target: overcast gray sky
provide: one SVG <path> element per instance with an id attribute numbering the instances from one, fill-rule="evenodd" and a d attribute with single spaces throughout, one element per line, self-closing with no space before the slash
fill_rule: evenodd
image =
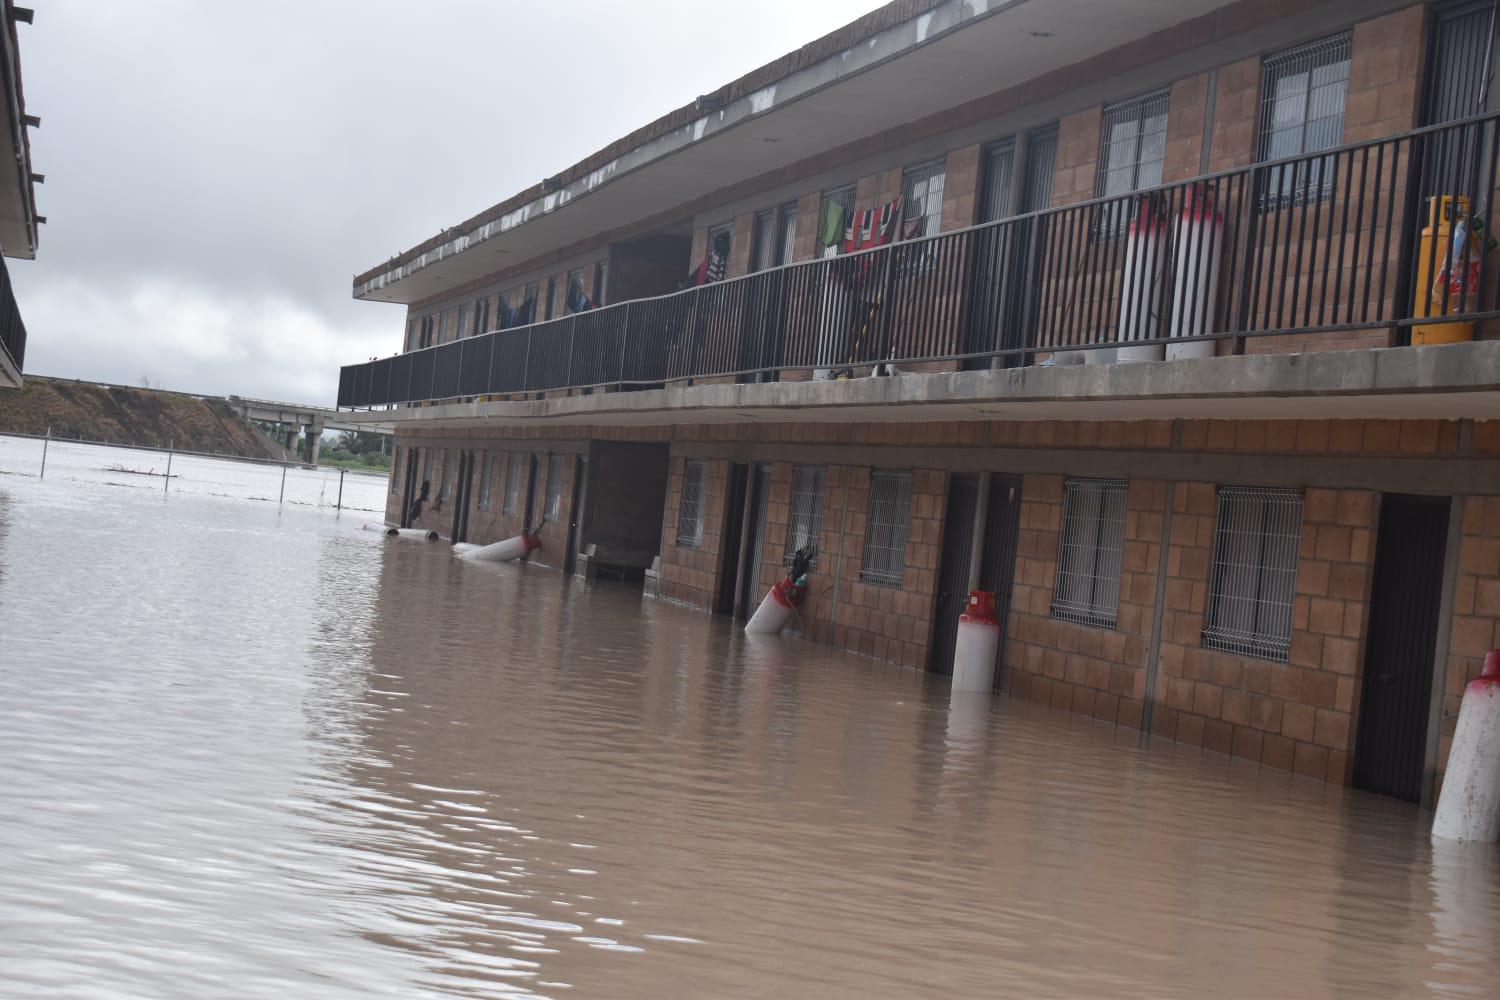
<path id="1" fill-rule="evenodd" d="M 36 0 L 36 24 L 18 27 L 28 111 L 44 121 L 33 133 L 33 163 L 47 180 L 38 190 L 39 212 L 47 217 L 36 262 L 8 261 L 28 330 L 27 369 L 32 373 L 309 402 L 332 402 L 339 365 L 398 350 L 404 307 L 353 301 L 351 276 L 570 164 L 647 121 L 876 7 L 881 0 L 758 0 L 754 4 L 672 0 L 554 2 L 536 0 Z"/>

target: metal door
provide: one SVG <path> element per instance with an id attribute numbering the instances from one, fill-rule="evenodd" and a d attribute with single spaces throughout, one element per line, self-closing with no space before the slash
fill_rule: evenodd
<path id="1" fill-rule="evenodd" d="M 993 474 L 990 481 L 981 559 L 979 587 L 996 594 L 996 614 L 1001 626 L 995 674 L 995 687 L 1001 687 L 1001 667 L 1012 592 L 1018 534 L 1022 486 L 1022 477 L 1013 475 Z"/>
<path id="2" fill-rule="evenodd" d="M 1450 498 L 1387 494 L 1382 499 L 1370 609 L 1354 765 L 1354 781 L 1359 788 L 1416 802 L 1421 797 L 1427 726 L 1450 505 Z"/>
<path id="3" fill-rule="evenodd" d="M 944 675 L 951 674 L 958 627 L 958 618 L 964 609 L 967 597 L 978 491 L 978 476 L 973 474 L 952 474 L 950 478 L 937 583 L 937 596 L 934 609 L 928 665 L 930 671 Z"/>

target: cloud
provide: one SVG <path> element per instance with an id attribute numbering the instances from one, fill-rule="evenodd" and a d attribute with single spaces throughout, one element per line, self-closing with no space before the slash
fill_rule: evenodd
<path id="1" fill-rule="evenodd" d="M 671 109 L 854 18 L 875 0 L 769 0 L 751 5 L 705 5 L 699 0 L 544 3 L 515 0 L 299 0 L 239 4 L 182 0 L 50 0 L 20 32 L 28 110 L 44 120 L 32 139 L 35 168 L 48 176 L 38 195 L 44 225 L 37 262 L 8 261 L 29 333 L 29 371 L 135 384 L 143 374 L 171 388 L 331 403 L 339 365 L 398 350 L 405 314 L 400 307 L 352 301 L 351 276 L 551 174 Z"/>

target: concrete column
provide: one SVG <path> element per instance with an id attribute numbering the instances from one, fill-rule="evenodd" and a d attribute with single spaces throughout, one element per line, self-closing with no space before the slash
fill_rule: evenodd
<path id="1" fill-rule="evenodd" d="M 297 438 L 300 432 L 300 427 L 294 426 L 286 430 L 285 435 L 284 446 L 287 451 L 295 455 L 297 451 Z"/>
<path id="2" fill-rule="evenodd" d="M 315 423 L 308 426 L 305 433 L 306 443 L 306 458 L 307 464 L 316 466 L 318 459 L 323 428 L 320 424 Z"/>

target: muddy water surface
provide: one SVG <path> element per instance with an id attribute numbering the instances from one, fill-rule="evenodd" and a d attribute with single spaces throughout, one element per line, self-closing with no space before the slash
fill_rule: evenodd
<path id="1" fill-rule="evenodd" d="M 916 675 L 792 640 L 750 642 L 727 624 L 611 586 L 568 585 L 551 570 L 460 565 L 440 546 L 388 541 L 331 512 L 185 492 L 169 496 L 75 480 L 0 479 L 0 996 L 123 997 L 1258 997 L 1495 996 L 1500 974 L 1500 863 L 1492 850 L 1432 850 L 1423 813 L 1399 803 L 1324 787 L 1007 700 L 951 708 L 944 690 Z"/>

